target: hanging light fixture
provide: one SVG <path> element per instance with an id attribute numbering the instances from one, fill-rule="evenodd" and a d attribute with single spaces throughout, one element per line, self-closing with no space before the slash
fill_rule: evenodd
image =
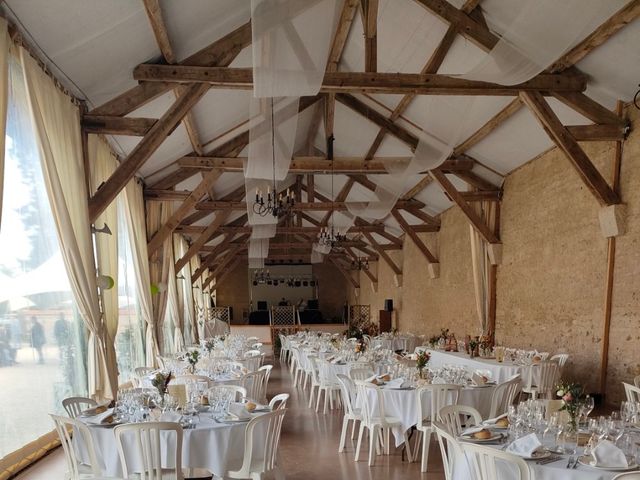
<path id="1" fill-rule="evenodd" d="M 269 270 L 261 269 L 259 269 L 254 272 L 254 276 L 253 283 L 255 285 L 260 284 L 264 284 L 271 281 L 270 273 Z"/>
<path id="2" fill-rule="evenodd" d="M 363 257 L 358 257 L 353 259 L 350 266 L 351 270 L 359 270 L 357 271 L 365 270 L 369 270 L 369 263 L 367 258 Z"/>
<path id="3" fill-rule="evenodd" d="M 333 214 L 335 212 L 334 197 L 334 172 L 333 149 L 334 136 L 332 134 L 327 140 L 327 146 L 328 158 L 332 161 L 331 174 L 331 225 L 328 227 L 323 227 L 320 232 L 318 238 L 318 243 L 322 245 L 331 247 L 332 249 L 339 248 L 339 244 L 347 239 L 346 235 L 340 233 L 334 229 Z"/>
<path id="4" fill-rule="evenodd" d="M 277 190 L 276 179 L 275 148 L 275 129 L 273 107 L 273 98 L 271 98 L 271 136 L 272 156 L 273 178 L 273 187 L 267 187 L 266 200 L 263 192 L 258 187 L 256 190 L 255 200 L 253 206 L 253 210 L 256 214 L 264 217 L 270 214 L 275 217 L 283 216 L 290 214 L 295 202 L 295 196 L 294 192 L 287 188 L 286 194 L 278 194 Z"/>

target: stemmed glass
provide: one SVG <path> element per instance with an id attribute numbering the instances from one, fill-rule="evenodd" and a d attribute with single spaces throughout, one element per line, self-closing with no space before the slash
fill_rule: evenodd
<path id="1" fill-rule="evenodd" d="M 623 420 L 616 418 L 617 419 L 612 418 L 609 423 L 609 430 L 608 434 L 612 439 L 616 445 L 620 439 L 623 435 L 625 430 Z"/>
<path id="2" fill-rule="evenodd" d="M 587 395 L 582 402 L 580 409 L 580 417 L 582 418 L 581 422 L 586 422 L 589 415 L 593 410 L 595 406 L 594 398 L 588 395 Z"/>
<path id="3" fill-rule="evenodd" d="M 545 448 L 551 451 L 557 451 L 557 438 L 560 432 L 559 418 L 559 414 L 556 412 L 554 412 L 549 419 L 543 432 L 542 437 L 542 443 Z"/>

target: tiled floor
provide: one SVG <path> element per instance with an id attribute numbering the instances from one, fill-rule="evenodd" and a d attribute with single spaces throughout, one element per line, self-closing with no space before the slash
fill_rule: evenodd
<path id="1" fill-rule="evenodd" d="M 370 480 L 385 479 L 393 480 L 427 478 L 427 474 L 420 474 L 419 463 L 408 463 L 402 460 L 401 451 L 396 451 L 388 456 L 377 456 L 375 467 L 368 467 L 366 459 L 369 450 L 363 449 L 359 463 L 354 461 L 354 444 L 348 443 L 346 453 L 337 453 L 342 417 L 341 411 L 334 411 L 326 415 L 316 413 L 307 407 L 308 395 L 300 389 L 292 391 L 290 377 L 287 369 L 282 367 L 276 359 L 270 382 L 269 391 L 270 396 L 287 391 L 292 394 L 281 437 L 281 456 L 285 473 L 289 480 L 339 479 L 360 480 Z M 16 480 L 52 480 L 64 478 L 64 461 L 60 451 L 56 451 L 17 477 Z M 432 442 L 428 475 L 429 480 L 440 480 L 444 478 L 437 442 Z"/>

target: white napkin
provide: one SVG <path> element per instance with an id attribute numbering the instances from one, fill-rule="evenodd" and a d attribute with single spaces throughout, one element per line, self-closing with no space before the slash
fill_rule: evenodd
<path id="1" fill-rule="evenodd" d="M 404 383 L 404 378 L 400 377 L 389 381 L 386 385 L 387 388 L 401 388 L 403 383 Z"/>
<path id="2" fill-rule="evenodd" d="M 485 378 L 483 376 L 476 373 L 473 373 L 472 378 L 473 383 L 480 386 L 485 384 L 486 382 Z"/>
<path id="3" fill-rule="evenodd" d="M 541 444 L 537 437 L 533 432 L 513 442 L 507 447 L 506 451 L 525 458 L 531 458 L 534 453 L 541 447 Z"/>
<path id="4" fill-rule="evenodd" d="M 181 416 L 179 413 L 173 412 L 165 412 L 160 415 L 159 420 L 159 421 L 164 422 L 174 422 L 176 423 L 180 421 Z"/>
<path id="5" fill-rule="evenodd" d="M 628 467 L 628 463 L 624 453 L 609 440 L 603 440 L 593 449 L 592 454 L 594 461 L 593 465 L 603 467 Z"/>
<path id="6" fill-rule="evenodd" d="M 85 422 L 91 424 L 96 424 L 96 425 L 104 423 L 104 421 L 114 413 L 114 408 L 109 408 L 111 409 L 107 409 L 105 412 L 90 417 L 86 417 Z"/>
<path id="7" fill-rule="evenodd" d="M 229 406 L 229 413 L 235 416 L 240 420 L 251 418 L 251 414 L 247 410 L 245 404 L 236 402 L 232 402 Z"/>
<path id="8" fill-rule="evenodd" d="M 497 423 L 497 421 L 503 418 L 507 417 L 508 414 L 506 413 L 503 414 L 497 417 L 485 420 L 484 423 L 484 424 L 488 425 L 492 425 Z"/>
<path id="9" fill-rule="evenodd" d="M 466 435 L 465 436 L 474 434 L 475 433 L 482 431 L 484 428 L 481 426 L 475 426 L 477 427 L 472 427 L 465 429 L 462 433 L 462 435 Z"/>
<path id="10" fill-rule="evenodd" d="M 372 383 L 375 379 L 377 382 L 377 375 L 372 375 L 372 376 L 365 379 L 365 383 L 366 382 Z"/>

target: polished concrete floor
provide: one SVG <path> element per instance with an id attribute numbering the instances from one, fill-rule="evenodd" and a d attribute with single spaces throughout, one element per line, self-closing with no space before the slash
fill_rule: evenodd
<path id="1" fill-rule="evenodd" d="M 360 462 L 354 462 L 355 443 L 348 442 L 346 452 L 338 454 L 337 450 L 339 441 L 342 418 L 342 411 L 336 410 L 327 414 L 317 413 L 307 408 L 308 394 L 300 389 L 293 389 L 288 369 L 276 359 L 269 386 L 269 396 L 285 392 L 291 395 L 281 437 L 281 456 L 286 477 L 290 480 L 338 479 L 361 480 L 387 479 L 392 480 L 423 478 L 431 480 L 439 480 L 444 478 L 437 442 L 432 442 L 428 472 L 424 474 L 420 473 L 419 463 L 409 463 L 403 459 L 401 450 L 392 451 L 390 456 L 378 456 L 374 467 L 367 466 L 368 449 L 363 448 Z M 16 479 L 51 480 L 64 478 L 64 463 L 62 455 L 59 449 L 21 474 Z"/>

